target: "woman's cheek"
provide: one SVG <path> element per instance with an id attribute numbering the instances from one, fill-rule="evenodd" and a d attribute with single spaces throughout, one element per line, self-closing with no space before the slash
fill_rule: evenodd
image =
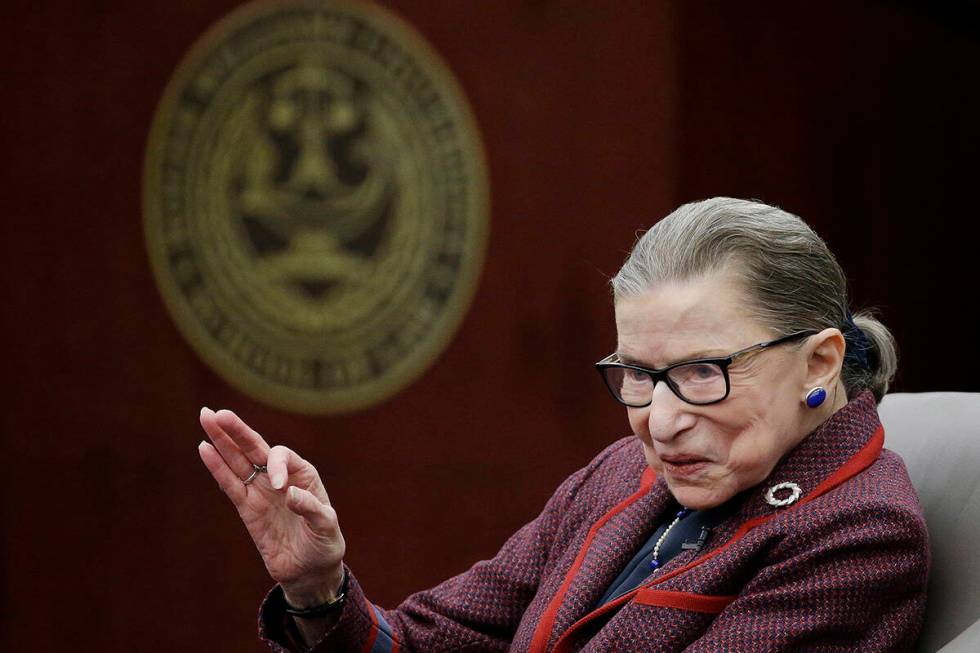
<path id="1" fill-rule="evenodd" d="M 638 409 L 628 408 L 628 420 L 634 434 L 646 445 L 651 444 L 651 439 L 649 434 L 648 413 L 648 409 Z"/>
<path id="2" fill-rule="evenodd" d="M 771 452 L 761 443 L 755 443 L 744 441 L 739 443 L 731 450 L 729 466 L 733 475 L 738 481 L 741 489 L 745 489 L 763 481 L 777 461 L 773 460 L 771 465 L 767 464 Z"/>
<path id="3" fill-rule="evenodd" d="M 644 442 L 643 446 L 644 450 L 644 456 L 650 468 L 659 473 L 663 473 L 663 464 L 657 455 L 653 447 Z"/>

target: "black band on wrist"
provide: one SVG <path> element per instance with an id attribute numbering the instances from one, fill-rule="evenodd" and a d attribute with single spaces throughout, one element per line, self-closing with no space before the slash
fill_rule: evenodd
<path id="1" fill-rule="evenodd" d="M 322 604 L 308 608 L 300 609 L 290 606 L 288 602 L 285 603 L 285 612 L 295 617 L 306 618 L 317 617 L 331 614 L 339 610 L 344 605 L 348 589 L 348 576 L 347 569 L 344 568 L 343 580 L 339 592 L 335 598 Z"/>

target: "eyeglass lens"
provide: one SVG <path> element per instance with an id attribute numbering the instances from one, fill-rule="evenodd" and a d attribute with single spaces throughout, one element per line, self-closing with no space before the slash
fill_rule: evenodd
<path id="1" fill-rule="evenodd" d="M 726 385 L 724 372 L 719 365 L 712 363 L 694 363 L 673 368 L 667 373 L 674 390 L 682 399 L 694 403 L 707 403 L 720 400 L 726 395 Z M 652 402 L 654 386 L 652 377 L 646 372 L 626 368 L 610 367 L 604 369 L 607 384 L 619 400 L 630 406 L 644 406 Z"/>

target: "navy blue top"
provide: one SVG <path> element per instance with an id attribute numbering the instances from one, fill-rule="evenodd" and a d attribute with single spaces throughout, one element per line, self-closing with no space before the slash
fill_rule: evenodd
<path id="1" fill-rule="evenodd" d="M 736 511 L 741 502 L 741 496 L 737 495 L 724 504 L 702 511 L 691 511 L 676 524 L 660 547 L 658 562 L 660 568 L 679 553 L 686 548 L 702 548 L 710 536 L 711 529 Z M 668 517 L 651 535 L 599 600 L 594 607 L 598 608 L 639 586 L 655 572 L 651 564 L 656 543 L 677 516 L 682 507 L 678 505 L 668 513 Z"/>

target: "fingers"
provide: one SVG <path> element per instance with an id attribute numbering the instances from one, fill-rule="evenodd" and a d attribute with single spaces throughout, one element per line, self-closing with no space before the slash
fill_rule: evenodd
<path id="1" fill-rule="evenodd" d="M 231 439 L 238 447 L 250 463 L 261 465 L 266 464 L 270 448 L 262 436 L 251 428 L 232 411 L 224 409 L 214 413 L 216 423 Z"/>
<path id="2" fill-rule="evenodd" d="M 290 472 L 294 473 L 299 471 L 309 464 L 292 450 L 282 445 L 277 445 L 270 450 L 268 458 L 267 468 L 271 484 L 274 489 L 281 489 L 285 487 L 289 480 Z"/>
<path id="3" fill-rule="evenodd" d="M 252 464 L 245 456 L 238 446 L 218 423 L 214 412 L 207 408 L 202 408 L 199 419 L 202 427 L 206 432 L 214 447 L 231 470 L 240 480 L 247 478 L 253 471 Z"/>
<path id="4" fill-rule="evenodd" d="M 294 472 L 302 459 L 296 453 L 284 446 L 278 445 L 271 449 L 268 457 L 267 468 L 270 482 L 273 488 L 278 490 L 284 488 L 289 478 L 289 472 L 290 462 L 291 460 Z"/>
<path id="5" fill-rule="evenodd" d="M 271 449 L 269 453 L 267 467 L 270 483 L 274 489 L 281 491 L 293 484 L 300 486 L 306 486 L 302 489 L 309 491 L 321 503 L 330 506 L 329 496 L 323 486 L 316 469 L 312 465 L 290 449 L 280 444 Z"/>
<path id="6" fill-rule="evenodd" d="M 253 464 L 265 464 L 269 483 L 276 490 L 283 491 L 293 482 L 305 486 L 305 490 L 311 491 L 319 501 L 329 506 L 329 499 L 314 467 L 289 448 L 282 446 L 271 448 L 262 437 L 230 410 L 221 410 L 216 413 L 207 408 L 202 408 L 200 416 L 201 423 L 213 444 L 213 448 L 223 461 L 227 470 L 240 482 L 250 477 L 254 470 Z M 221 481 L 210 465 L 209 467 L 220 486 Z"/>
<path id="7" fill-rule="evenodd" d="M 245 487 L 239 477 L 228 466 L 214 446 L 209 443 L 202 441 L 198 447 L 199 455 L 207 468 L 222 490 L 236 506 L 245 498 Z"/>
<path id="8" fill-rule="evenodd" d="M 339 527 L 336 513 L 330 505 L 321 501 L 310 492 L 292 485 L 287 492 L 287 507 L 293 512 L 303 518 L 314 532 L 320 535 L 332 537 L 338 533 Z"/>

